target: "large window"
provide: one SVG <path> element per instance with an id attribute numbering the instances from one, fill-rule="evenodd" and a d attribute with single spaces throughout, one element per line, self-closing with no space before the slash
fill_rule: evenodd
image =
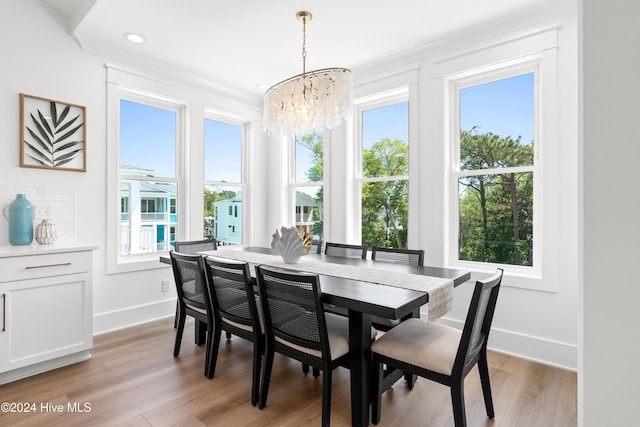
<path id="1" fill-rule="evenodd" d="M 457 259 L 462 262 L 474 262 L 533 267 L 536 258 L 534 251 L 536 205 L 534 201 L 537 174 L 536 147 L 536 107 L 537 73 L 534 66 L 509 70 L 503 70 L 460 80 L 453 84 L 458 114 L 458 129 L 455 147 L 452 194 L 456 194 L 455 204 L 457 237 L 456 248 Z"/>
<path id="2" fill-rule="evenodd" d="M 175 208 L 178 197 L 178 182 L 176 170 L 176 153 L 181 117 L 179 107 L 133 96 L 120 99 L 119 108 L 120 126 L 119 149 L 120 203 L 120 224 L 119 243 L 121 256 L 125 256 L 169 250 L 172 246 L 178 221 Z"/>
<path id="3" fill-rule="evenodd" d="M 204 233 L 205 238 L 214 238 L 220 245 L 243 244 L 243 172 L 242 167 L 244 131 L 242 126 L 210 119 L 205 119 L 204 140 Z"/>
<path id="4" fill-rule="evenodd" d="M 294 201 L 295 211 L 295 225 L 310 233 L 314 241 L 324 240 L 323 203 L 324 199 L 323 174 L 323 134 L 317 131 L 310 134 L 296 137 L 294 143 L 295 160 L 294 165 L 293 192 L 292 196 Z"/>
<path id="5" fill-rule="evenodd" d="M 357 110 L 357 118 L 359 125 L 359 138 L 360 158 L 358 176 L 358 181 L 361 198 L 361 241 L 363 245 L 407 248 L 408 226 L 409 142 L 409 104 L 404 95 L 362 105 Z"/>

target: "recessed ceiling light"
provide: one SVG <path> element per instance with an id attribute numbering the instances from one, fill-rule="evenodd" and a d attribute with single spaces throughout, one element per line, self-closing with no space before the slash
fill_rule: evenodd
<path id="1" fill-rule="evenodd" d="M 269 88 L 270 86 L 268 84 L 264 84 L 264 83 L 262 84 L 258 84 L 257 87 L 262 90 L 265 90 Z"/>
<path id="2" fill-rule="evenodd" d="M 145 40 L 143 36 L 139 34 L 133 33 L 125 33 L 124 36 L 127 40 L 133 43 L 140 44 L 144 43 Z"/>

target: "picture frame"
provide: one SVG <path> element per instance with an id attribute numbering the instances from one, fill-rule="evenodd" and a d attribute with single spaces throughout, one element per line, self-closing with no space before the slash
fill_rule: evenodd
<path id="1" fill-rule="evenodd" d="M 86 172 L 86 107 L 78 105 L 20 93 L 20 167 Z"/>

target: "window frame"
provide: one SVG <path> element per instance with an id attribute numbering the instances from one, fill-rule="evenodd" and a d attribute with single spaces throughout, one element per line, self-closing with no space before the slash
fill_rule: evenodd
<path id="1" fill-rule="evenodd" d="M 408 191 L 408 219 L 407 228 L 411 228 L 413 224 L 412 219 L 412 193 L 410 187 L 412 176 L 416 174 L 412 158 L 416 149 L 411 143 L 413 132 L 411 121 L 413 108 L 410 83 L 395 89 L 381 92 L 354 100 L 353 134 L 354 168 L 353 215 L 353 241 L 362 243 L 362 183 L 368 183 L 398 181 L 407 181 Z M 362 144 L 362 115 L 364 111 L 371 110 L 404 102 L 408 102 L 408 120 L 407 127 L 409 154 L 408 164 L 409 170 L 407 175 L 376 177 L 369 178 L 363 177 Z M 408 236 L 407 246 L 412 246 Z"/>
<path id="2" fill-rule="evenodd" d="M 246 213 L 247 209 L 246 193 L 248 176 L 248 156 L 247 152 L 248 142 L 249 126 L 246 121 L 238 120 L 228 116 L 209 111 L 205 112 L 202 125 L 204 129 L 205 124 L 204 120 L 210 120 L 230 125 L 239 127 L 241 132 L 241 161 L 240 182 L 216 181 L 208 181 L 203 174 L 202 195 L 204 195 L 204 188 L 207 186 L 217 186 L 238 188 L 242 195 L 242 244 L 246 243 L 248 221 Z M 237 217 L 237 206 L 229 206 L 230 211 L 229 216 Z M 202 166 L 204 171 L 205 167 L 204 142 L 203 147 Z M 217 223 L 214 222 L 214 234 L 217 234 Z M 204 209 L 203 211 L 202 225 L 204 223 Z M 201 226 L 203 234 L 205 229 Z M 203 129 L 203 141 L 204 139 L 204 131 Z"/>
<path id="3" fill-rule="evenodd" d="M 448 231 L 449 251 L 447 256 L 450 266 L 473 270 L 488 270 L 498 268 L 502 268 L 514 274 L 523 276 L 540 277 L 541 273 L 541 224 L 539 211 L 541 204 L 539 195 L 541 190 L 540 150 L 542 145 L 540 139 L 540 57 L 515 64 L 509 64 L 497 69 L 493 65 L 487 69 L 480 69 L 451 76 L 447 80 L 449 99 L 452 110 L 449 121 L 450 143 L 450 159 L 447 183 L 449 196 L 448 201 L 450 215 Z M 467 176 L 494 175 L 508 172 L 531 172 L 533 176 L 533 257 L 532 266 L 524 266 L 487 262 L 463 260 L 459 260 L 459 178 Z M 534 160 L 533 165 L 505 168 L 500 168 L 469 170 L 460 170 L 460 93 L 462 89 L 518 76 L 533 73 L 534 107 Z"/>

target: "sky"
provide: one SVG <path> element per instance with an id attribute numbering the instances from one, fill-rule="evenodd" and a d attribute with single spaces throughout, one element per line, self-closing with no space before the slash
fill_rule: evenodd
<path id="1" fill-rule="evenodd" d="M 522 135 L 522 144 L 530 143 L 534 138 L 534 73 L 522 75 L 460 89 L 460 128 L 466 131 L 477 125 L 480 133 L 492 132 L 503 137 L 510 136 L 514 139 Z M 157 176 L 173 178 L 175 173 L 176 112 L 128 101 L 122 99 L 120 117 L 120 155 L 122 164 L 155 170 Z M 207 119 L 205 123 L 205 181 L 241 182 L 241 148 L 242 128 L 238 126 Z M 363 147 L 367 148 L 383 138 L 399 139 L 408 142 L 408 102 L 404 102 L 364 111 L 362 120 L 363 130 Z M 305 182 L 304 172 L 310 167 L 310 154 L 299 147 L 296 153 L 296 182 Z"/>

